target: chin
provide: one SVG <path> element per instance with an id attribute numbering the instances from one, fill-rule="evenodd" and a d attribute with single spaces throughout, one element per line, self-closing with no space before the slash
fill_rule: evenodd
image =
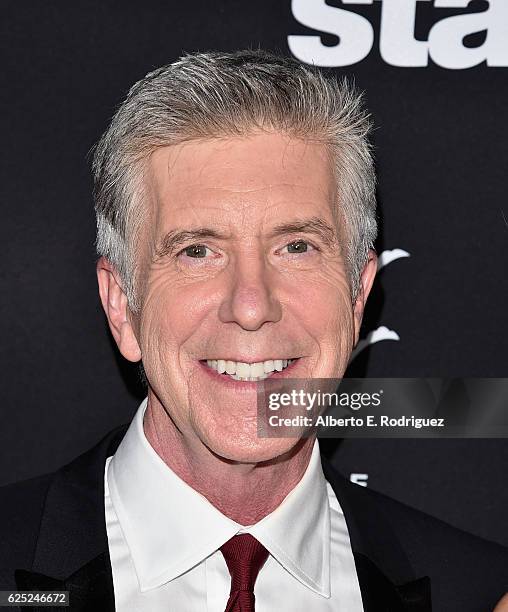
<path id="1" fill-rule="evenodd" d="M 257 438 L 253 441 L 231 440 L 206 444 L 208 448 L 217 456 L 222 459 L 229 462 L 248 463 L 260 463 L 272 461 L 282 457 L 290 452 L 298 446 L 301 439 L 293 438 Z"/>

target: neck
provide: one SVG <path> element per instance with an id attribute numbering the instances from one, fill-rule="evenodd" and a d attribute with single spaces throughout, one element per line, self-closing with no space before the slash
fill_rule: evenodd
<path id="1" fill-rule="evenodd" d="M 161 404 L 149 395 L 148 405 L 144 417 L 144 432 L 148 441 L 167 466 L 192 488 L 202 495 L 224 515 L 242 525 L 254 524 L 275 510 L 301 479 L 309 463 L 315 437 L 300 439 L 291 450 L 269 461 L 254 463 L 235 462 L 222 458 L 214 453 L 199 441 L 189 442 L 176 426 Z"/>

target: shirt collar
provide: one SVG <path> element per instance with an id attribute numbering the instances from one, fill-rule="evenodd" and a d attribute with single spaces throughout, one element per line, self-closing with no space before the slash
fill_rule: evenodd
<path id="1" fill-rule="evenodd" d="M 308 467 L 301 480 L 276 509 L 255 525 L 244 527 L 224 515 L 203 496 L 178 477 L 162 460 L 146 439 L 143 428 L 143 419 L 147 404 L 147 397 L 139 407 L 131 424 L 109 465 L 107 477 L 110 496 L 131 555 L 142 592 L 158 587 L 184 573 L 218 550 L 223 543 L 240 532 L 248 532 L 258 539 L 284 568 L 310 589 L 326 597 L 330 597 L 330 515 L 325 481 L 321 465 L 318 443 L 315 442 Z"/>

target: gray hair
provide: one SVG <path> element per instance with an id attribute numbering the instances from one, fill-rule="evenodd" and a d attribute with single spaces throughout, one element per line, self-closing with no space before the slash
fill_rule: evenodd
<path id="1" fill-rule="evenodd" d="M 133 85 L 95 149 L 93 164 L 95 207 L 97 222 L 96 250 L 117 268 L 131 310 L 136 313 L 141 306 L 137 288 L 137 267 L 134 245 L 144 216 L 142 179 L 145 161 L 154 149 L 197 139 L 244 135 L 256 129 L 282 132 L 294 137 L 317 140 L 328 145 L 334 153 L 338 198 L 347 233 L 346 262 L 353 299 L 358 292 L 361 272 L 377 234 L 374 166 L 368 136 L 371 124 L 360 93 L 347 81 L 325 76 L 314 67 L 260 50 L 245 50 L 232 53 L 214 52 L 188 54 L 173 63 L 154 70 Z"/>

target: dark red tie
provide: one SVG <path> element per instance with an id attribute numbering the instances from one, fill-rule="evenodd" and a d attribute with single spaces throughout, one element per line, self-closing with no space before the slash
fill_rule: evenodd
<path id="1" fill-rule="evenodd" d="M 231 589 L 225 612 L 254 612 L 254 585 L 259 572 L 269 554 L 262 544 L 250 534 L 239 534 L 227 541 L 220 549 L 224 557 L 231 576 Z"/>

